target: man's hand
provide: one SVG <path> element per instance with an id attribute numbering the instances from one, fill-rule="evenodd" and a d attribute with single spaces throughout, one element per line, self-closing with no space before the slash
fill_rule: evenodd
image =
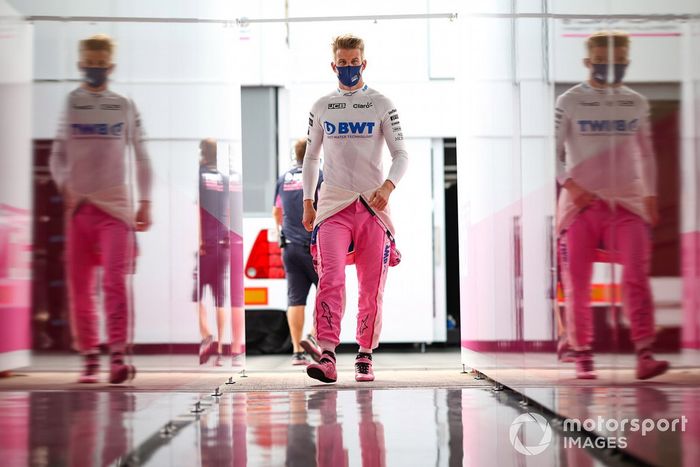
<path id="1" fill-rule="evenodd" d="M 313 205 L 313 200 L 307 199 L 304 202 L 303 216 L 302 223 L 306 230 L 310 232 L 313 230 L 313 227 L 316 216 L 316 211 Z"/>
<path id="2" fill-rule="evenodd" d="M 59 192 L 61 196 L 63 204 L 64 210 L 68 212 L 72 212 L 74 205 L 74 200 L 70 191 L 63 186 L 59 188 Z"/>
<path id="3" fill-rule="evenodd" d="M 578 185 L 572 179 L 568 179 L 563 186 L 570 194 L 573 200 L 575 205 L 581 210 L 589 206 L 596 198 L 594 194 L 589 192 Z"/>
<path id="4" fill-rule="evenodd" d="M 374 209 L 380 211 L 384 210 L 388 204 L 389 198 L 391 194 L 395 188 L 394 184 L 390 180 L 386 180 L 379 189 L 378 189 L 373 193 L 368 201 L 370 206 Z"/>
<path id="5" fill-rule="evenodd" d="M 658 202 L 656 196 L 649 196 L 644 198 L 645 210 L 648 216 L 651 226 L 654 227 L 658 224 L 659 220 Z"/>
<path id="6" fill-rule="evenodd" d="M 136 232 L 145 232 L 150 228 L 151 224 L 150 201 L 141 201 L 136 215 Z"/>

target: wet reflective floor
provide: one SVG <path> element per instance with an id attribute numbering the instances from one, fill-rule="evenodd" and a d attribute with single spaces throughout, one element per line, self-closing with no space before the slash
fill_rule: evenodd
<path id="1" fill-rule="evenodd" d="M 353 355 L 339 355 L 339 382 L 328 386 L 308 378 L 302 368 L 289 366 L 289 356 L 250 357 L 248 371 L 186 371 L 188 361 L 145 359 L 138 361 L 141 372 L 132 386 L 116 387 L 103 384 L 87 387 L 75 384 L 76 372 L 55 370 L 75 363 L 73 358 L 37 360 L 32 368 L 0 381 L 0 466 L 99 466 L 103 465 L 200 466 L 524 466 L 665 465 L 700 466 L 700 387 L 695 376 L 700 370 L 679 362 L 674 373 L 657 380 L 637 382 L 624 375 L 587 382 L 571 380 L 570 369 L 544 364 L 523 371 L 507 364 L 484 371 L 492 380 L 480 380 L 462 372 L 455 354 L 387 354 L 377 359 L 377 382 L 355 384 L 352 373 Z M 609 420 L 648 419 L 654 422 L 685 417 L 687 422 L 673 430 L 657 425 L 647 434 L 604 423 Z M 604 422 L 602 426 L 566 427 L 563 418 Z M 609 365 L 601 360 L 601 377 Z M 500 387 L 495 380 L 518 391 Z"/>
<path id="2" fill-rule="evenodd" d="M 219 397 L 197 395 L 114 391 L 61 391 L 0 394 L 2 465 L 13 466 L 165 465 L 206 466 L 215 465 L 250 466 L 401 466 L 524 465 L 525 456 L 517 451 L 510 439 L 513 422 L 524 411 L 487 386 L 480 388 L 454 389 L 362 390 L 333 390 L 278 392 L 225 392 Z M 578 448 L 564 448 L 559 434 L 551 431 L 544 452 L 527 458 L 527 465 L 602 465 L 589 451 Z M 545 433 L 534 423 L 525 423 L 518 436 L 524 446 L 537 446 Z"/>

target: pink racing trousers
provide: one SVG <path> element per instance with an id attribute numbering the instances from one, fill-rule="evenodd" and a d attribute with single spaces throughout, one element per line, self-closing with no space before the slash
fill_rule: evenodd
<path id="1" fill-rule="evenodd" d="M 576 350 L 590 350 L 593 340 L 592 310 L 590 304 L 590 295 L 593 266 L 596 250 L 602 246 L 623 267 L 622 282 L 623 308 L 631 327 L 631 338 L 638 350 L 650 346 L 655 337 L 653 300 L 648 276 L 651 256 L 651 244 L 649 227 L 641 217 L 619 206 L 613 211 L 606 202 L 598 200 L 577 215 L 568 229 L 562 234 L 559 242 L 562 280 L 564 288 L 567 337 L 570 345 Z"/>
<path id="2" fill-rule="evenodd" d="M 316 265 L 319 279 L 315 310 L 315 321 L 317 333 L 317 339 L 324 350 L 332 350 L 339 344 L 340 326 L 345 307 L 345 267 L 349 246 L 354 242 L 355 259 L 359 288 L 358 317 L 356 335 L 357 342 L 362 348 L 375 349 L 378 345 L 382 322 L 382 312 L 383 294 L 390 257 L 391 245 L 385 229 L 359 200 L 320 223 L 316 236 Z"/>
<path id="3" fill-rule="evenodd" d="M 95 308 L 95 269 L 100 265 L 103 270 L 102 279 L 108 343 L 112 352 L 124 352 L 130 333 L 130 304 L 127 283 L 127 275 L 133 271 L 133 262 L 135 254 L 135 241 L 133 231 L 128 225 L 90 204 L 82 204 L 67 222 L 67 236 L 66 255 L 68 282 L 69 287 L 71 327 L 73 338 L 78 350 L 85 353 L 96 350 L 99 344 L 98 320 Z"/>

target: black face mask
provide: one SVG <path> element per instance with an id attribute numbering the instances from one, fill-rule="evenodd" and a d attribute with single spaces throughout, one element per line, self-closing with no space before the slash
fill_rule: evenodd
<path id="1" fill-rule="evenodd" d="M 94 88 L 98 88 L 102 86 L 107 81 L 107 77 L 109 68 L 91 67 L 83 67 L 84 77 L 85 83 L 89 86 Z"/>
<path id="2" fill-rule="evenodd" d="M 593 72 L 592 76 L 593 80 L 600 84 L 606 84 L 608 81 L 608 74 L 609 64 L 592 64 Z M 613 83 L 616 84 L 620 83 L 623 80 L 627 66 L 627 64 L 614 64 L 613 75 Z"/>

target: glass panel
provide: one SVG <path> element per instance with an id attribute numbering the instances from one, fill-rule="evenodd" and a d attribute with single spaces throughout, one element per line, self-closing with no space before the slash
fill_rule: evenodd
<path id="1" fill-rule="evenodd" d="M 32 229 L 31 144 L 31 54 L 32 34 L 31 27 L 23 21 L 19 13 L 8 7 L 4 10 L 0 36 L 0 66 L 3 70 L 0 80 L 0 132 L 0 372 L 9 371 L 15 368 L 26 366 L 29 362 L 32 336 L 29 323 L 31 318 L 32 244 L 32 230 L 37 231 L 36 235 L 46 235 L 46 230 Z"/>
<path id="2" fill-rule="evenodd" d="M 523 261 L 524 233 L 522 198 L 522 165 L 523 145 L 519 135 L 522 130 L 519 108 L 521 97 L 521 70 L 516 60 L 517 38 L 521 31 L 513 19 L 477 16 L 496 12 L 492 7 L 474 8 L 464 7 L 460 43 L 468 59 L 462 61 L 458 81 L 460 107 L 465 114 L 458 129 L 458 173 L 466 173 L 467 183 L 460 184 L 460 235 L 465 246 L 460 253 L 463 261 L 460 265 L 462 314 L 462 344 L 463 364 L 483 371 L 487 368 L 519 368 L 524 344 L 524 265 Z"/>
<path id="3" fill-rule="evenodd" d="M 214 343 L 208 365 L 216 363 L 221 350 L 225 372 L 231 370 L 230 352 L 238 355 L 232 364 L 242 369 L 245 350 L 242 233 L 242 182 L 239 66 L 235 66 L 240 32 L 223 22 L 203 24 L 181 18 L 195 17 L 203 11 L 168 9 L 161 3 L 148 12 L 137 8 L 121 13 L 144 19 L 131 21 L 105 15 L 107 22 L 73 20 L 71 14 L 89 15 L 66 4 L 61 21 L 48 18 L 35 22 L 30 30 L 17 29 L 15 48 L 26 47 L 25 61 L 34 59 L 33 84 L 14 84 L 16 100 L 30 91 L 35 94 L 30 136 L 21 128 L 23 106 L 17 105 L 17 129 L 3 125 L 2 131 L 21 139 L 2 138 L 7 147 L 3 154 L 22 153 L 21 137 L 33 142 L 35 223 L 32 328 L 35 350 L 50 350 L 35 361 L 40 367 L 75 371 L 83 366 L 82 360 L 62 355 L 67 351 L 106 348 L 107 352 L 124 350 L 141 372 L 170 368 L 199 368 L 200 341 L 211 333 Z M 113 42 L 113 70 L 108 76 L 106 91 L 91 92 L 83 88 L 84 73 L 77 64 L 87 56 L 79 51 L 79 41 L 98 34 L 107 34 Z M 219 154 L 210 168 L 216 181 L 200 177 L 200 142 L 209 141 Z M 2 228 L 3 261 L 12 258 L 4 253 L 22 242 L 18 220 L 12 232 Z M 204 236 L 212 241 L 211 262 L 200 263 L 200 221 L 210 213 L 215 222 L 204 221 Z M 15 160 L 3 174 L 3 189 L 10 168 L 17 173 L 16 193 L 23 193 L 19 175 L 27 168 Z M 9 66 L 18 77 L 29 69 L 20 58 Z M 21 255 L 17 254 L 10 272 L 24 276 Z M 25 15 L 48 14 L 40 5 L 26 6 Z M 68 180 L 59 193 L 52 178 L 65 173 Z M 200 199 L 200 193 L 217 192 L 215 206 Z M 65 137 L 64 152 L 57 152 L 57 127 Z M 83 316 L 78 320 L 70 319 L 69 304 Z M 14 200 L 2 198 L 3 205 L 24 208 Z M 80 217 L 86 217 L 83 236 L 78 238 Z M 114 14 L 114 10 L 95 9 L 94 15 Z M 34 51 L 21 38 L 34 36 Z M 143 17 L 162 8 L 163 17 Z M 75 245 L 72 251 L 65 246 L 70 237 Z M 231 12 L 221 8 L 215 15 L 227 15 Z M 90 313 L 93 296 L 95 315 Z M 150 166 L 152 182 L 147 181 Z M 211 226 L 217 233 L 210 237 Z"/>

